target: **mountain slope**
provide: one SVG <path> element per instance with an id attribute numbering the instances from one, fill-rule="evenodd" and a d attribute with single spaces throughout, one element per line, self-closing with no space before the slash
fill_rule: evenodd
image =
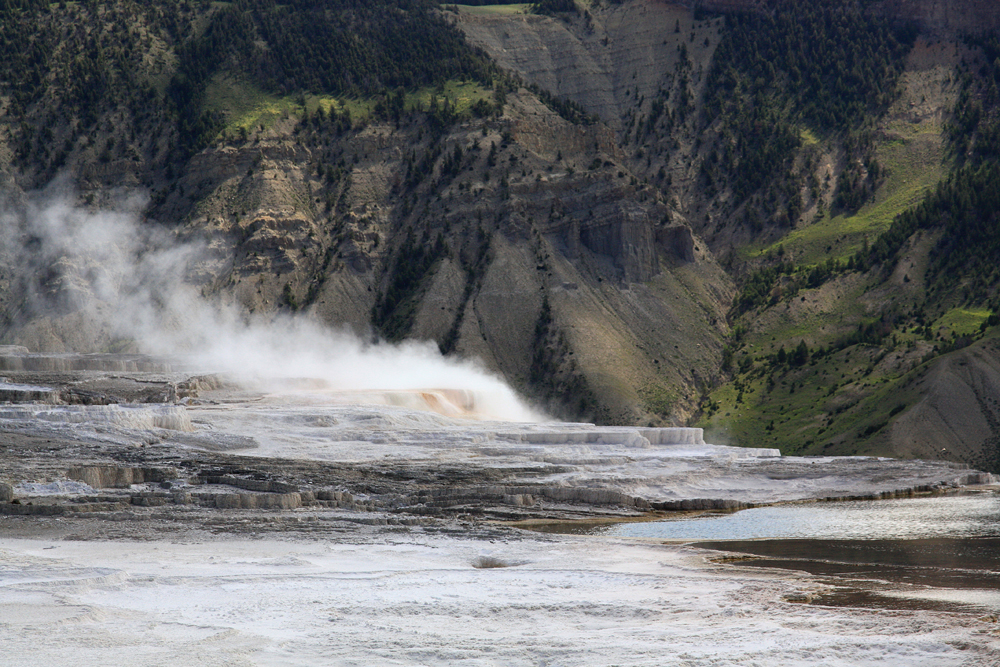
<path id="1" fill-rule="evenodd" d="M 763 60 L 771 72 L 763 84 L 739 72 L 752 72 L 758 48 L 771 48 L 795 30 L 809 30 L 810 17 L 783 2 L 763 3 L 701 3 L 703 8 L 724 11 L 726 19 L 703 14 L 697 19 L 683 7 L 648 2 L 589 9 L 590 16 L 525 17 L 515 21 L 460 13 L 459 26 L 500 62 L 592 109 L 614 127 L 634 170 L 655 179 L 653 164 L 678 165 L 659 185 L 725 262 L 742 288 L 729 315 L 735 331 L 723 363 L 724 382 L 703 399 L 700 422 L 719 438 L 747 445 L 777 445 L 787 452 L 949 457 L 995 467 L 994 418 L 982 387 L 992 386 L 994 349 L 983 342 L 961 351 L 960 347 L 986 331 L 996 280 L 980 279 L 976 294 L 932 286 L 936 253 L 941 253 L 940 231 L 930 228 L 889 233 L 897 216 L 920 203 L 947 173 L 965 160 L 962 153 L 982 153 L 992 134 L 974 129 L 980 102 L 991 108 L 989 87 L 971 83 L 992 60 L 989 47 L 959 38 L 984 11 L 973 2 L 945 12 L 926 3 L 881 3 L 870 9 L 851 3 L 825 3 L 812 11 L 834 11 L 806 45 L 831 39 L 839 50 L 861 38 L 888 45 L 887 58 L 899 83 L 857 100 L 886 100 L 868 108 L 845 106 L 839 82 L 804 96 L 768 82 L 810 75 L 808 60 L 789 66 L 796 46 L 788 44 Z M 739 115 L 742 105 L 767 103 L 752 91 L 762 85 L 790 105 L 770 111 L 767 122 L 794 135 L 792 145 L 774 154 L 787 171 L 730 162 L 765 155 L 739 134 L 752 126 L 714 104 L 720 71 L 733 80 L 726 94 Z M 704 118 L 670 123 L 666 144 L 647 130 L 629 131 L 651 106 L 646 99 L 670 90 L 681 46 L 692 56 L 691 116 Z M 869 255 L 868 245 L 894 234 L 902 244 L 892 257 Z M 827 98 L 846 111 L 825 121 L 808 105 Z M 903 56 L 893 55 L 878 20 L 896 28 Z M 737 152 L 719 160 L 720 137 L 733 131 Z M 853 70 L 864 85 L 881 77 L 863 71 L 878 59 Z M 804 342 L 806 360 L 796 365 L 784 360 Z M 958 263 L 950 271 L 960 285 L 971 268 Z M 821 64 L 844 59 L 800 54 Z M 839 29 L 837 12 L 852 5 Z M 989 29 L 992 14 L 976 26 Z M 955 363 L 967 369 L 963 375 L 952 372 Z M 926 35 L 913 39 L 913 24 Z M 940 423 L 922 430 L 914 424 Z"/>
<path id="2" fill-rule="evenodd" d="M 995 37 L 958 35 L 989 12 L 972 0 L 944 11 L 934 2 L 711 2 L 689 6 L 662 2 L 544 3 L 536 15 L 528 5 L 439 7 L 419 0 L 262 2 L 166 5 L 118 1 L 85 5 L 9 4 L 4 11 L 0 167 L 11 212 L 46 197 L 32 192 L 54 180 L 73 183 L 75 203 L 94 214 L 115 206 L 142 216 L 145 229 L 200 249 L 184 278 L 207 298 L 234 305 L 242 317 L 305 316 L 370 339 L 433 341 L 444 354 L 475 358 L 558 416 L 612 423 L 698 423 L 716 440 L 777 446 L 790 453 L 869 453 L 956 458 L 996 468 L 996 417 L 989 397 L 996 380 L 994 246 L 987 201 L 963 193 L 992 190 L 999 122 Z M 6 341 L 42 351 L 120 349 L 142 345 L 109 320 L 94 261 L 46 246 L 30 214 L 11 216 L 3 238 L 0 298 Z"/>
<path id="3" fill-rule="evenodd" d="M 478 52 L 463 43 L 422 3 L 386 3 L 382 10 L 358 13 L 345 1 L 331 20 L 419 23 L 429 49 L 446 42 L 453 49 L 415 69 L 412 55 L 390 53 L 366 81 L 338 78 L 344 64 L 318 64 L 315 77 L 308 61 L 286 58 L 301 12 L 318 11 L 312 4 L 280 9 L 258 4 L 190 6 L 174 24 L 161 24 L 155 8 L 134 15 L 139 25 L 108 28 L 136 37 L 123 48 L 131 52 L 153 48 L 127 76 L 161 82 L 143 94 L 161 96 L 163 108 L 147 117 L 110 98 L 79 110 L 96 117 L 86 139 L 66 142 L 65 154 L 49 161 L 40 128 L 71 92 L 61 75 L 68 64 L 57 56 L 45 62 L 46 81 L 5 118 L 15 155 L 5 168 L 11 180 L 27 188 L 60 171 L 77 183 L 83 203 L 112 204 L 114 188 L 146 183 L 152 197 L 144 212 L 150 224 L 174 230 L 179 239 L 206 247 L 188 277 L 207 296 L 231 302 L 248 314 L 296 311 L 368 337 L 430 339 L 445 352 L 476 358 L 557 414 L 614 423 L 680 423 L 690 414 L 700 387 L 711 383 L 721 353 L 724 315 L 733 291 L 729 278 L 655 188 L 642 183 L 627 165 L 609 126 L 591 122 L 576 108 L 501 73 Z M 81 320 L 81 297 L 97 298 L 87 288 L 86 262 L 64 262 L 10 240 L 6 250 L 9 267 L 22 278 L 8 283 L 6 339 L 43 351 L 100 349 L 126 345 L 102 319 Z M 40 33 L 74 37 L 67 23 L 129 14 L 125 4 L 96 10 L 54 7 L 18 18 L 38 22 Z M 82 114 L 54 130 L 58 137 L 86 124 Z M 377 52 L 382 47 L 373 31 L 355 35 Z M 241 44 L 254 44 L 250 58 L 235 59 Z M 261 19 L 278 11 L 275 26 Z"/>

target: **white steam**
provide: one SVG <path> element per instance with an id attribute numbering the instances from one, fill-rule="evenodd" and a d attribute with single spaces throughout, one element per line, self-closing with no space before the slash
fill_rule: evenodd
<path id="1" fill-rule="evenodd" d="M 334 331 L 306 318 L 278 315 L 270 319 L 247 316 L 236 308 L 202 298 L 197 288 L 184 280 L 196 263 L 204 258 L 206 248 L 196 243 L 179 243 L 173 234 L 155 224 L 139 222 L 146 199 L 135 195 L 122 196 L 107 209 L 94 211 L 74 205 L 66 187 L 54 186 L 22 203 L 8 205 L 0 218 L 3 249 L 19 280 L 23 319 L 79 314 L 107 337 L 133 340 L 143 353 L 179 357 L 201 372 L 220 372 L 245 380 L 275 384 L 277 380 L 308 377 L 329 390 L 356 392 L 450 390 L 449 396 L 466 396 L 458 401 L 481 417 L 532 422 L 541 417 L 526 406 L 506 384 L 470 362 L 443 358 L 431 343 L 366 344 L 350 333 Z"/>

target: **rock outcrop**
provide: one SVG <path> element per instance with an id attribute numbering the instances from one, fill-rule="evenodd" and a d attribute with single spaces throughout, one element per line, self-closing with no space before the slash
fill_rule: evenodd
<path id="1" fill-rule="evenodd" d="M 128 488 L 132 485 L 147 482 L 159 482 L 177 478 L 178 474 L 177 470 L 172 468 L 148 468 L 101 466 L 84 466 L 71 468 L 66 473 L 67 478 L 85 483 L 94 489 L 111 488 Z"/>

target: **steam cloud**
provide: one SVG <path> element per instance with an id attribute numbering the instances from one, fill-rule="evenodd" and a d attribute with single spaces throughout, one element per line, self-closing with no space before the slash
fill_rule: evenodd
<path id="1" fill-rule="evenodd" d="M 199 289 L 185 279 L 206 256 L 206 247 L 197 243 L 179 242 L 170 231 L 151 223 L 141 224 L 141 212 L 148 201 L 141 195 L 123 193 L 102 211 L 76 206 L 71 188 L 58 183 L 19 202 L 8 203 L 0 217 L 2 251 L 13 271 L 22 320 L 71 317 L 94 335 L 133 340 L 143 353 L 183 358 L 200 372 L 221 372 L 245 381 L 269 381 L 288 378 L 318 378 L 333 390 L 396 391 L 443 389 L 463 391 L 475 397 L 476 412 L 485 417 L 517 421 L 540 420 L 505 383 L 468 361 L 445 359 L 431 343 L 367 344 L 348 332 L 332 330 L 302 316 L 249 317 L 236 307 L 201 297 Z M 18 343 L 16 329 L 5 336 L 6 342 Z"/>

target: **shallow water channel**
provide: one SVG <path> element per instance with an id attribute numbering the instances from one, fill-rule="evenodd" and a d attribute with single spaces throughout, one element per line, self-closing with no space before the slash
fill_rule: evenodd
<path id="1" fill-rule="evenodd" d="M 591 529 L 590 533 L 613 536 L 669 539 L 718 540 L 788 539 L 792 538 L 841 540 L 949 538 L 1000 537 L 1000 496 L 992 493 L 980 493 L 971 495 L 926 497 L 875 501 L 827 502 L 781 505 L 744 510 L 735 513 L 703 515 L 660 521 L 615 524 Z"/>
<path id="2" fill-rule="evenodd" d="M 740 567 L 787 569 L 814 575 L 818 583 L 829 585 L 823 593 L 808 601 L 815 604 L 900 609 L 1000 612 L 1000 494 L 980 493 L 971 495 L 854 502 L 794 504 L 751 509 L 729 514 L 705 515 L 658 521 L 615 524 L 588 528 L 586 532 L 593 535 L 655 539 L 688 540 L 696 547 L 732 553 L 721 558 Z"/>

